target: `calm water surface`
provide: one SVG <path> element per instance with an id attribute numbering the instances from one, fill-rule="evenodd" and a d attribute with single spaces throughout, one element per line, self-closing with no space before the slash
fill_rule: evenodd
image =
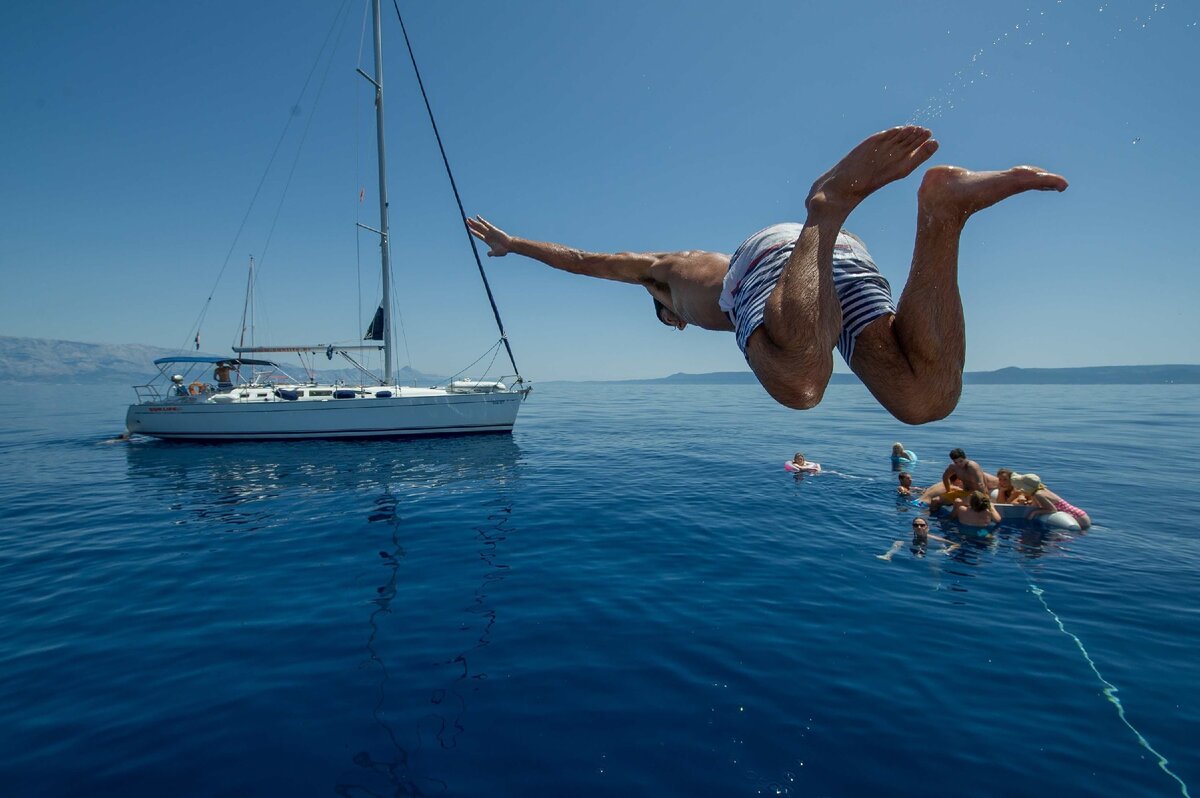
<path id="1" fill-rule="evenodd" d="M 1200 550 L 1195 523 L 1200 465 L 1200 391 L 1195 387 L 971 387 L 950 420 L 914 429 L 893 422 L 860 387 L 833 387 L 815 412 L 783 411 L 754 386 L 665 387 L 547 384 L 536 388 L 511 436 L 393 442 L 196 445 L 106 442 L 121 429 L 128 387 L 47 386 L 0 392 L 0 472 L 5 490 L 0 538 L 0 792 L 6 795 L 443 795 L 466 796 L 601 795 L 1179 795 L 1200 789 Z M 894 439 L 921 454 L 916 483 L 935 482 L 955 445 L 987 467 L 1037 471 L 1052 488 L 1090 512 L 1097 525 L 1084 535 L 1041 534 L 1016 524 L 951 554 L 902 548 L 889 563 L 876 558 L 908 533 L 911 508 L 896 505 L 888 452 Z M 800 448 L 828 472 L 796 480 L 781 464 Z"/>

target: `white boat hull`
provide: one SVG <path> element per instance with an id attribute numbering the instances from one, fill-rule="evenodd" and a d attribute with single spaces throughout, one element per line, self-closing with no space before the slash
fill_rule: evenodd
<path id="1" fill-rule="evenodd" d="M 273 398 L 259 402 L 220 403 L 186 396 L 129 406 L 126 418 L 127 432 L 171 440 L 218 441 L 353 438 L 385 438 L 486 433 L 511 433 L 523 396 L 521 392 L 464 393 L 423 391 L 421 395 L 318 401 L 285 401 Z"/>

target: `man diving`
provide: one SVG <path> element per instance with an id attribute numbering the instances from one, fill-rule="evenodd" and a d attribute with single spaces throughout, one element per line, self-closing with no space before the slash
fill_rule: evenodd
<path id="1" fill-rule="evenodd" d="M 1068 184 L 1064 177 L 1027 165 L 1000 171 L 973 172 L 953 165 L 929 168 L 918 191 L 918 219 L 912 265 L 898 305 L 893 304 L 889 284 L 880 274 L 861 239 L 841 228 L 858 203 L 883 186 L 907 176 L 936 152 L 938 144 L 925 127 L 901 126 L 871 135 L 814 182 L 806 201 L 807 217 L 804 224 L 776 224 L 751 236 L 730 256 L 713 252 L 593 253 L 511 236 L 480 217 L 466 220 L 471 232 L 489 246 L 489 257 L 517 253 L 568 272 L 644 286 L 654 299 L 659 320 L 682 331 L 689 323 L 711 330 L 734 331 L 740 348 L 763 387 L 781 404 L 796 409 L 810 409 L 820 402 L 832 372 L 835 346 L 874 396 L 894 416 L 905 423 L 920 424 L 946 417 L 958 403 L 965 357 L 965 330 L 957 280 L 958 240 L 969 216 L 1015 194 L 1031 190 L 1064 191 Z"/>

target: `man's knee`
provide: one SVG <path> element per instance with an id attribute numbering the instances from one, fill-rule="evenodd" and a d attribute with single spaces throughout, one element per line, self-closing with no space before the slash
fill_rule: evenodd
<path id="1" fill-rule="evenodd" d="M 792 409 L 811 409 L 821 402 L 832 372 L 833 364 L 832 351 L 811 351 L 800 354 L 783 349 L 772 342 L 763 328 L 755 332 L 749 340 L 746 352 L 752 369 L 765 389 L 779 403 Z"/>
<path id="2" fill-rule="evenodd" d="M 956 408 L 961 392 L 961 381 L 952 386 L 949 385 L 930 390 L 927 386 L 921 386 L 922 389 L 907 392 L 890 401 L 884 402 L 886 408 L 899 420 L 906 424 L 917 425 L 928 423 L 946 418 Z"/>
<path id="3" fill-rule="evenodd" d="M 791 409 L 804 410 L 816 407 L 822 400 L 828 381 L 828 376 L 823 380 L 818 380 L 806 378 L 793 378 L 764 381 L 763 385 L 771 396 L 779 403 Z"/>

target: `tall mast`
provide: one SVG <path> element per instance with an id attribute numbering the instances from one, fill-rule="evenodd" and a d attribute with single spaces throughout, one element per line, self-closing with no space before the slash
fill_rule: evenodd
<path id="1" fill-rule="evenodd" d="M 380 0 L 373 0 L 373 18 L 375 75 L 372 81 L 376 89 L 375 102 L 376 108 L 380 221 L 380 234 L 382 287 L 384 370 L 384 384 L 392 385 L 392 336 L 390 304 L 391 300 L 390 248 L 389 239 L 384 126 L 383 79 Z"/>
<path id="2" fill-rule="evenodd" d="M 238 347 L 245 347 L 245 342 L 247 326 L 247 322 L 249 318 L 250 338 L 250 347 L 254 347 L 254 259 L 252 255 L 249 260 L 249 265 L 240 336 Z"/>

